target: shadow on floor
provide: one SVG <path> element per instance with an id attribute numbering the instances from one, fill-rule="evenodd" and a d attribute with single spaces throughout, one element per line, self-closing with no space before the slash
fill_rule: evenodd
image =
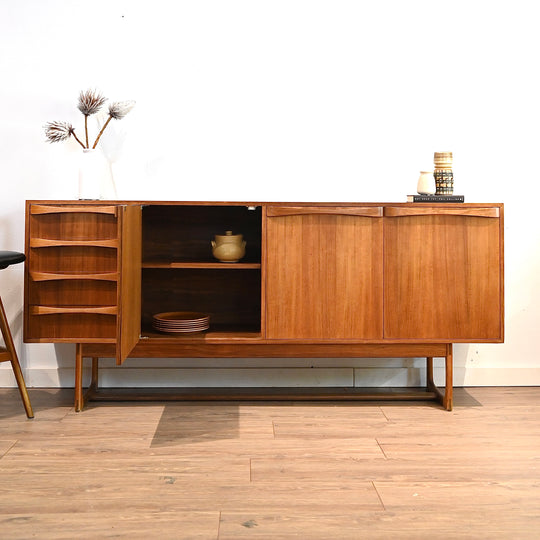
<path id="1" fill-rule="evenodd" d="M 187 442 L 192 443 L 216 440 L 235 439 L 239 438 L 240 407 L 239 403 L 209 402 L 181 402 L 177 403 L 166 403 L 151 444 L 152 447 L 167 446 L 179 443 L 185 444 Z"/>
<path id="2" fill-rule="evenodd" d="M 29 388 L 28 393 L 35 417 L 40 413 L 61 407 L 73 407 L 73 389 L 61 389 L 55 388 L 49 389 L 41 388 L 37 389 L 33 388 Z M 3 419 L 22 415 L 26 420 L 26 415 L 21 397 L 17 388 L 0 388 L 0 419 Z"/>

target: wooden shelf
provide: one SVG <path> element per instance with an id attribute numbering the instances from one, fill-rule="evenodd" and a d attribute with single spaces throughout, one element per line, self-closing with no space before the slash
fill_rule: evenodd
<path id="1" fill-rule="evenodd" d="M 210 324 L 210 329 L 202 332 L 186 333 L 172 333 L 160 332 L 149 326 L 144 326 L 141 333 L 142 338 L 179 340 L 178 339 L 184 340 L 189 339 L 193 340 L 206 341 L 228 339 L 232 340 L 237 339 L 261 339 L 262 336 L 260 330 L 253 326 L 237 325 Z"/>
<path id="2" fill-rule="evenodd" d="M 210 262 L 170 262 L 150 261 L 148 262 L 143 262 L 142 268 L 171 269 L 217 269 L 221 270 L 232 269 L 246 270 L 253 269 L 261 269 L 261 263 L 244 263 L 240 262 L 234 263 Z"/>

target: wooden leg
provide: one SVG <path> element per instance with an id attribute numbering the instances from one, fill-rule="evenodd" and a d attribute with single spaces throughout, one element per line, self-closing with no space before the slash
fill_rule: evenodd
<path id="1" fill-rule="evenodd" d="M 426 385 L 428 390 L 430 391 L 434 391 L 436 387 L 435 386 L 434 380 L 433 361 L 433 357 L 427 357 L 426 360 Z"/>
<path id="2" fill-rule="evenodd" d="M 83 369 L 82 344 L 78 343 L 76 346 L 75 378 L 75 401 L 74 406 L 76 412 L 80 412 L 84 407 L 83 386 L 82 388 Z"/>
<path id="3" fill-rule="evenodd" d="M 448 344 L 447 347 L 445 359 L 445 391 L 443 395 L 435 384 L 434 380 L 433 357 L 426 357 L 426 382 L 427 390 L 436 394 L 436 399 L 446 410 L 451 411 L 453 406 L 453 369 L 452 344 Z"/>
<path id="4" fill-rule="evenodd" d="M 19 391 L 25 410 L 26 414 L 29 419 L 34 418 L 34 415 L 25 383 L 11 333 L 1 299 L 0 300 L 0 330 L 3 336 L 9 358 L 7 358 L 11 363 L 14 375 L 15 376 Z"/>
<path id="5" fill-rule="evenodd" d="M 23 403 L 27 417 L 30 419 L 34 418 L 34 415 L 30 400 L 25 383 L 20 365 L 16 356 L 14 356 L 11 361 L 12 366 L 19 390 Z"/>
<path id="6" fill-rule="evenodd" d="M 93 356 L 92 360 L 92 364 L 91 381 L 90 387 L 93 389 L 97 389 L 98 387 L 99 361 L 99 358 Z"/>
<path id="7" fill-rule="evenodd" d="M 443 399 L 443 406 L 447 411 L 451 411 L 453 407 L 453 351 L 452 344 L 447 344 L 447 350 L 445 364 L 445 370 L 446 374 L 445 381 L 445 393 Z"/>
<path id="8" fill-rule="evenodd" d="M 85 395 L 86 399 L 90 399 L 91 395 L 95 393 L 98 389 L 99 383 L 98 385 L 99 377 L 99 357 L 92 357 L 91 374 L 91 382 L 89 387 Z"/>

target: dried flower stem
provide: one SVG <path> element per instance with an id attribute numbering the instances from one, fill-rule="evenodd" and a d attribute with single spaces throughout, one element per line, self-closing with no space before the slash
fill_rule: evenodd
<path id="1" fill-rule="evenodd" d="M 88 128 L 88 115 L 86 115 L 84 116 L 85 124 L 85 128 L 86 144 L 85 148 L 88 149 L 89 147 Z"/>
<path id="2" fill-rule="evenodd" d="M 92 147 L 92 149 L 95 149 L 103 133 L 110 122 L 112 118 L 112 116 L 109 116 L 107 120 L 100 131 Z"/>
<path id="3" fill-rule="evenodd" d="M 87 149 L 88 147 L 83 144 L 76 135 L 74 131 L 71 132 L 71 133 L 77 142 L 81 145 L 83 149 Z"/>

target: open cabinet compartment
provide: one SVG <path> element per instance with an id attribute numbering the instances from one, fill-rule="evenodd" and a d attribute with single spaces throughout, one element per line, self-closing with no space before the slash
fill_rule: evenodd
<path id="1" fill-rule="evenodd" d="M 151 205 L 143 207 L 143 239 L 143 266 L 164 263 L 219 263 L 213 256 L 211 242 L 216 235 L 222 235 L 229 230 L 234 234 L 242 234 L 246 243 L 246 254 L 241 263 L 261 263 L 261 232 L 262 226 L 261 207 L 232 206 Z"/>
<path id="2" fill-rule="evenodd" d="M 177 338 L 210 336 L 214 333 L 261 335 L 261 266 L 262 214 L 261 207 L 234 206 L 174 205 L 151 205 L 143 208 L 142 217 L 142 288 L 141 328 L 143 336 Z M 173 311 L 192 311 L 210 314 L 210 328 L 208 332 L 179 334 L 161 333 L 152 328 L 152 318 L 155 314 Z M 213 257 L 211 242 L 215 236 L 224 234 L 229 230 L 236 234 L 242 234 L 246 243 L 246 256 L 237 263 L 223 263 Z"/>

